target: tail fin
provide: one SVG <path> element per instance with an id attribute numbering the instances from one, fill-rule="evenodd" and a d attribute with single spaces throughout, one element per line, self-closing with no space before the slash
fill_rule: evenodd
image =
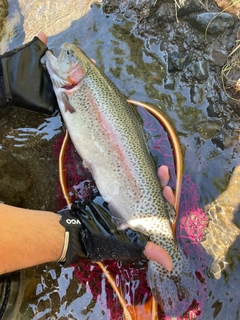
<path id="1" fill-rule="evenodd" d="M 180 257 L 181 257 L 180 261 L 174 261 L 173 259 L 174 264 L 173 271 L 169 272 L 163 267 L 155 261 L 149 261 L 148 265 L 148 269 L 147 273 L 148 283 L 152 291 L 152 293 L 157 302 L 160 306 L 165 315 L 170 316 L 178 317 L 188 310 L 195 299 L 196 301 L 199 293 L 198 290 L 199 282 L 195 274 L 194 268 L 191 269 L 190 262 L 180 248 Z"/>

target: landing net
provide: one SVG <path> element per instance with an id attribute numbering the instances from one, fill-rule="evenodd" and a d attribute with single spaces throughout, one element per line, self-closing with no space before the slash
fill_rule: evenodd
<path id="1" fill-rule="evenodd" d="M 177 239 L 182 245 L 189 258 L 193 260 L 196 270 L 196 274 L 199 280 L 199 295 L 188 310 L 179 319 L 192 319 L 201 318 L 202 311 L 204 307 L 204 300 L 206 297 L 206 268 L 204 256 L 204 251 L 201 246 L 207 222 L 207 218 L 205 212 L 198 207 L 199 196 L 197 191 L 197 187 L 191 180 L 190 176 L 183 176 L 181 198 L 179 212 L 177 231 Z M 122 308 L 115 293 L 103 274 L 99 266 L 90 262 L 80 262 L 74 266 L 75 268 L 75 273 L 80 282 L 89 290 L 97 304 L 101 307 L 106 318 L 114 320 L 124 319 Z M 104 261 L 108 268 L 115 277 L 115 281 L 121 289 L 122 293 L 126 300 L 127 304 L 144 304 L 151 296 L 151 292 L 147 284 L 146 277 L 147 264 L 143 261 L 136 262 Z M 157 166 L 164 164 L 169 167 L 171 178 L 169 185 L 174 188 L 176 180 L 173 154 L 167 133 L 155 118 L 143 108 L 138 109 L 143 121 L 143 127 L 149 137 L 148 142 L 152 155 Z M 69 192 L 73 200 L 86 200 L 97 191 L 95 184 L 88 172 L 83 168 L 81 160 L 70 141 L 66 150 L 65 163 L 65 167 L 67 175 L 67 184 Z M 60 184 L 58 184 L 57 203 L 59 210 L 66 206 L 61 190 Z M 64 136 L 63 135 L 55 145 L 55 153 L 58 158 Z M 159 319 L 171 319 L 163 314 L 159 307 Z"/>

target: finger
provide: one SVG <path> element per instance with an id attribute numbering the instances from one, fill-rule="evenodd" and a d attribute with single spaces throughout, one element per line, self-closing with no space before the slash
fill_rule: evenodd
<path id="1" fill-rule="evenodd" d="M 151 242 L 147 242 L 145 249 L 143 252 L 145 256 L 146 256 L 148 260 L 153 260 L 159 263 L 169 271 L 172 271 L 173 266 L 172 264 L 172 260 L 170 256 L 166 250 L 159 246 Z"/>
<path id="2" fill-rule="evenodd" d="M 165 186 L 167 187 L 164 187 L 163 191 L 163 195 L 166 200 L 173 206 L 174 206 L 175 202 L 175 196 L 173 192 L 173 191 L 170 186 Z"/>
<path id="3" fill-rule="evenodd" d="M 44 32 L 40 31 L 37 36 L 44 44 L 47 44 L 47 37 Z"/>
<path id="4" fill-rule="evenodd" d="M 170 179 L 170 176 L 168 167 L 165 165 L 163 165 L 158 168 L 158 176 L 160 180 L 161 184 L 163 188 L 167 185 Z"/>

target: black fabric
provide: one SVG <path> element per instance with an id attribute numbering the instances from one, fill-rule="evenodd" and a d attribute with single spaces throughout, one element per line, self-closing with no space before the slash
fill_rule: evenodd
<path id="1" fill-rule="evenodd" d="M 59 221 L 65 228 L 69 232 L 70 238 L 64 266 L 71 264 L 82 258 L 90 259 L 92 261 L 115 260 L 133 260 L 146 259 L 143 253 L 143 251 L 150 236 L 138 232 L 131 229 L 119 230 L 112 220 L 111 216 L 107 209 L 92 201 L 84 205 L 80 203 L 73 203 L 71 209 L 59 213 L 63 218 Z"/>
<path id="2" fill-rule="evenodd" d="M 40 61 L 47 50 L 47 46 L 36 37 L 34 37 L 32 41 L 25 45 L 12 51 L 6 53 L 0 57 L 0 107 L 14 106 L 23 108 L 40 113 L 51 114 L 58 108 L 57 102 L 50 77 L 46 68 Z"/>
<path id="3" fill-rule="evenodd" d="M 16 319 L 16 315 L 18 315 L 22 300 L 23 296 L 24 286 L 24 270 L 19 270 L 21 271 L 17 271 L 1 275 L 0 276 L 0 320 Z"/>

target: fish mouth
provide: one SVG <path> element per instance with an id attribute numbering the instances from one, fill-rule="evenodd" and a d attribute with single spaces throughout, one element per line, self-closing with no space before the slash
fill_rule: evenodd
<path id="1" fill-rule="evenodd" d="M 54 86 L 57 88 L 63 89 L 68 91 L 72 90 L 77 86 L 84 75 L 84 71 L 81 65 L 76 62 L 74 56 L 69 56 L 68 49 L 63 45 L 60 52 L 59 56 L 57 57 L 54 56 L 51 51 L 46 51 L 46 66 Z"/>
<path id="2" fill-rule="evenodd" d="M 60 74 L 58 64 L 59 66 L 59 60 L 60 62 L 62 57 L 61 54 L 62 54 L 61 52 L 58 58 L 53 55 L 51 51 L 48 50 L 45 54 L 46 58 L 46 66 L 49 74 L 51 78 L 54 85 L 58 88 L 69 90 L 73 89 L 77 84 L 73 83 L 73 84 L 69 82 L 67 76 L 61 76 Z"/>

